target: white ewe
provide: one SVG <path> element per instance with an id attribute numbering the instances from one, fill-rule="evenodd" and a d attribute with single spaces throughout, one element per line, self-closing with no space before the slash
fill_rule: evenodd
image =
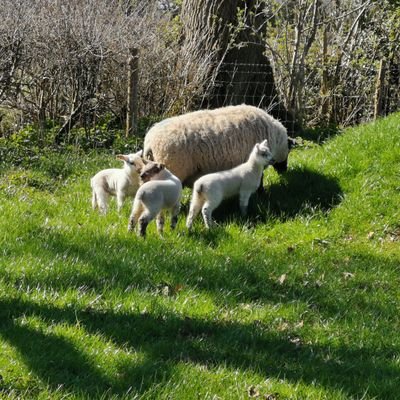
<path id="1" fill-rule="evenodd" d="M 139 176 L 140 171 L 144 164 L 141 157 L 142 151 L 140 151 L 134 154 L 122 155 L 117 155 L 117 158 L 124 162 L 123 168 L 114 168 L 102 170 L 92 177 L 90 181 L 92 190 L 92 205 L 93 209 L 99 208 L 101 213 L 106 214 L 108 207 L 109 196 L 116 196 L 118 209 L 119 212 L 126 197 L 134 197 L 139 186 L 140 181 Z"/>
<path id="2" fill-rule="evenodd" d="M 194 220 L 201 210 L 206 227 L 210 228 L 212 224 L 212 211 L 217 208 L 223 200 L 239 194 L 240 209 L 243 215 L 246 215 L 250 196 L 257 190 L 265 167 L 274 162 L 273 156 L 268 146 L 267 140 L 262 141 L 264 142 L 255 145 L 248 159 L 248 161 L 232 169 L 202 176 L 194 184 L 192 198 L 186 225 L 190 231 Z"/>
<path id="3" fill-rule="evenodd" d="M 128 231 L 133 231 L 138 222 L 139 228 L 138 234 L 145 237 L 147 226 L 150 221 L 156 218 L 157 229 L 159 234 L 162 235 L 164 226 L 164 210 L 171 210 L 171 229 L 174 229 L 177 223 L 178 214 L 180 209 L 180 203 L 182 192 L 182 186 L 181 181 L 160 163 L 148 162 L 143 168 L 140 177 L 144 183 L 138 190 L 135 197 L 128 225 Z"/>

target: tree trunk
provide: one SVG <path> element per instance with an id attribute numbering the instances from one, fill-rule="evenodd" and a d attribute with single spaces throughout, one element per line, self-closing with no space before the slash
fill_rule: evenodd
<path id="1" fill-rule="evenodd" d="M 265 45 L 262 37 L 263 25 L 266 21 L 263 11 L 265 1 L 253 0 L 183 0 L 181 16 L 184 32 L 184 41 L 183 46 L 185 54 L 190 56 L 192 60 L 202 60 L 205 66 L 205 80 L 210 83 L 201 102 L 202 107 L 218 107 L 245 103 L 266 109 L 286 125 L 291 134 L 296 127 L 293 116 L 289 114 L 280 99 L 276 89 L 271 65 L 269 60 L 265 55 Z"/>

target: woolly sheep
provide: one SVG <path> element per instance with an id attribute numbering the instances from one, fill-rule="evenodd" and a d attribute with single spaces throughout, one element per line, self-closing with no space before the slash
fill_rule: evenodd
<path id="1" fill-rule="evenodd" d="M 177 223 L 177 219 L 180 208 L 180 203 L 182 192 L 182 186 L 181 181 L 166 168 L 164 164 L 149 162 L 143 167 L 140 177 L 144 183 L 140 187 L 137 192 L 134 201 L 128 225 L 128 231 L 133 231 L 138 222 L 139 228 L 138 235 L 145 236 L 148 223 L 156 217 L 156 221 L 158 233 L 162 236 L 164 225 L 164 210 L 171 210 L 171 229 L 174 229 Z"/>
<path id="2" fill-rule="evenodd" d="M 292 143 L 292 139 L 288 138 L 286 128 L 279 122 L 262 109 L 247 105 L 222 107 L 214 110 L 202 110 L 170 118 L 154 125 L 145 136 L 143 158 L 163 163 L 182 181 L 184 185 L 191 186 L 196 179 L 205 174 L 218 171 L 226 170 L 245 162 L 255 143 L 268 139 L 269 146 L 275 160 L 274 168 L 279 172 L 286 171 L 289 147 Z"/>
<path id="3" fill-rule="evenodd" d="M 117 155 L 117 159 L 123 160 L 123 168 L 114 168 L 102 170 L 92 177 L 90 181 L 92 190 L 92 206 L 94 210 L 98 207 L 101 213 L 105 214 L 107 213 L 109 197 L 112 196 L 117 196 L 117 205 L 119 212 L 126 197 L 134 197 L 139 186 L 140 181 L 139 176 L 140 171 L 144 164 L 141 157 L 142 151 L 137 152 L 137 153 L 125 155 Z"/>
<path id="4" fill-rule="evenodd" d="M 223 200 L 234 196 L 239 195 L 240 208 L 242 215 L 246 215 L 250 196 L 256 191 L 263 173 L 264 167 L 274 162 L 271 152 L 268 146 L 268 141 L 265 140 L 261 143 L 257 143 L 254 147 L 247 161 L 232 169 L 205 175 L 198 179 L 194 184 L 192 198 L 189 212 L 187 220 L 187 227 L 190 231 L 194 220 L 201 210 L 206 228 L 210 228 L 212 223 L 212 211 L 217 208 Z"/>

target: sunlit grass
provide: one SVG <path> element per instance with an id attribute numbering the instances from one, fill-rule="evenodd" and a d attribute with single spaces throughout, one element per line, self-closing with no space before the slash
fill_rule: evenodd
<path id="1" fill-rule="evenodd" d="M 249 218 L 241 218 L 235 200 L 228 202 L 215 213 L 218 226 L 208 233 L 199 219 L 190 235 L 184 227 L 190 191 L 186 189 L 183 209 L 176 232 L 166 231 L 162 239 L 158 237 L 154 224 L 150 225 L 146 241 L 127 232 L 128 202 L 119 216 L 114 203 L 108 216 L 101 216 L 91 210 L 89 179 L 98 169 L 117 164 L 111 155 L 61 155 L 61 161 L 47 155 L 44 163 L 37 162 L 30 167 L 3 166 L 0 182 L 0 398 L 53 398 L 228 399 L 266 398 L 295 399 L 397 399 L 400 388 L 399 306 L 400 302 L 400 117 L 395 115 L 375 123 L 348 130 L 320 145 L 305 141 L 291 155 L 288 172 L 280 177 L 270 170 L 265 179 L 266 193 L 251 199 Z"/>

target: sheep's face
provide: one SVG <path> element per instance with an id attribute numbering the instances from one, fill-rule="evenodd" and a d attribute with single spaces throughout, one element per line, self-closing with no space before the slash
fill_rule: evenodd
<path id="1" fill-rule="evenodd" d="M 266 165 L 273 164 L 274 162 L 273 156 L 268 146 L 268 144 L 266 140 L 259 144 L 256 144 L 255 149 L 258 164 Z"/>
<path id="2" fill-rule="evenodd" d="M 151 180 L 156 179 L 159 174 L 165 169 L 165 165 L 161 163 L 158 163 L 150 161 L 146 163 L 146 164 L 142 169 L 140 174 L 140 178 L 142 182 L 143 183 L 147 182 Z"/>
<path id="3" fill-rule="evenodd" d="M 141 158 L 142 152 L 143 151 L 138 151 L 140 152 L 124 155 L 121 154 L 116 156 L 117 158 L 118 159 L 124 162 L 124 166 L 131 171 L 135 171 L 139 174 L 144 166 L 145 165 L 145 161 Z"/>
<path id="4" fill-rule="evenodd" d="M 273 165 L 274 169 L 279 173 L 282 173 L 287 171 L 288 165 L 288 158 L 286 158 L 286 159 L 280 162 L 275 162 Z M 288 140 L 288 154 L 292 148 L 296 145 L 296 140 L 292 138 L 289 137 Z"/>

